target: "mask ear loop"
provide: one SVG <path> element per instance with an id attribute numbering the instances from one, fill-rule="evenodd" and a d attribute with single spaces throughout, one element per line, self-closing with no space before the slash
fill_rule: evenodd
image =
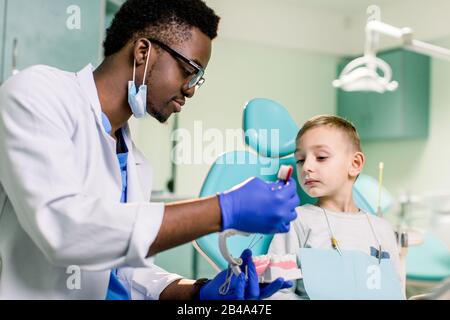
<path id="1" fill-rule="evenodd" d="M 145 83 L 148 67 L 149 60 L 151 52 L 152 46 L 150 42 L 149 43 L 149 49 L 147 58 L 146 63 L 144 74 L 143 81 L 142 85 L 145 85 Z"/>
<path id="2" fill-rule="evenodd" d="M 145 69 L 144 74 L 142 86 L 143 85 L 145 84 L 145 80 L 148 68 L 149 59 L 151 51 L 151 44 L 150 42 L 148 55 L 147 57 Z M 136 83 L 136 58 L 134 59 L 133 76 L 133 82 L 137 88 Z"/>
<path id="3" fill-rule="evenodd" d="M 136 57 L 134 60 L 133 76 L 133 82 L 136 86 L 135 82 L 136 70 Z"/>

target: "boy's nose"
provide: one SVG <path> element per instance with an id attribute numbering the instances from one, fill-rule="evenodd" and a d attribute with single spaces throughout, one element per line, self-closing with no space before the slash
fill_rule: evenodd
<path id="1" fill-rule="evenodd" d="M 303 170 L 304 172 L 308 172 L 308 173 L 313 171 L 313 166 L 312 161 L 305 160 L 304 164 L 303 165 Z"/>

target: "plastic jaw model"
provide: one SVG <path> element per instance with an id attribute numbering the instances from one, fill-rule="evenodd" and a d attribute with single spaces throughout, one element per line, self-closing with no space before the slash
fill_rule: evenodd
<path id="1" fill-rule="evenodd" d="M 301 270 L 298 268 L 296 256 L 295 254 L 280 255 L 270 254 L 265 255 L 253 257 L 253 261 L 255 265 L 259 280 L 260 283 L 268 283 L 273 281 L 280 277 L 284 278 L 285 281 L 298 279 L 302 278 Z"/>

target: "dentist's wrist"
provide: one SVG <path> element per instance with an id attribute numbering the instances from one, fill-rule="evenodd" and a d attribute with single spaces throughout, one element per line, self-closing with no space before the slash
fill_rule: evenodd
<path id="1" fill-rule="evenodd" d="M 193 300 L 197 301 L 202 300 L 201 293 L 202 288 L 208 283 L 210 282 L 210 279 L 205 278 L 201 278 L 201 279 L 196 280 L 193 284 L 194 291 Z"/>

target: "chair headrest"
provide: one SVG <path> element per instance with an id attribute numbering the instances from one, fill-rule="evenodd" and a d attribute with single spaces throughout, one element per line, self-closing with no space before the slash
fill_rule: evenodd
<path id="1" fill-rule="evenodd" d="M 293 154 L 295 150 L 295 139 L 299 129 L 297 125 L 291 117 L 287 110 L 280 104 L 272 100 L 261 98 L 256 98 L 248 102 L 244 108 L 243 123 L 243 129 L 245 133 L 245 143 L 256 151 L 262 156 L 275 158 L 280 157 L 284 157 Z"/>

